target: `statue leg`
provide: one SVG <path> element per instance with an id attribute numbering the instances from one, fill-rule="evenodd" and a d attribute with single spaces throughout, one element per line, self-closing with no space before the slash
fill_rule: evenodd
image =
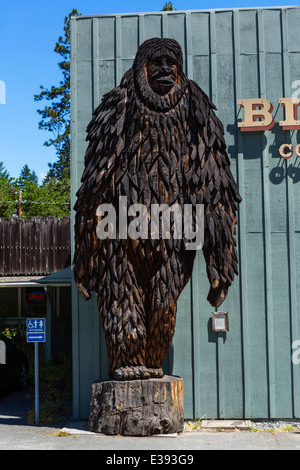
<path id="1" fill-rule="evenodd" d="M 152 276 L 150 284 L 150 289 L 147 294 L 147 307 L 146 311 L 147 315 L 146 325 L 147 333 L 147 340 L 145 362 L 149 370 L 152 377 L 163 377 L 162 363 L 171 345 L 175 330 L 175 325 L 177 309 L 177 301 L 180 294 L 190 278 L 192 272 L 195 252 L 187 252 L 177 253 L 173 251 L 161 266 L 154 276 Z"/>
<path id="2" fill-rule="evenodd" d="M 137 282 L 136 276 L 131 262 L 127 260 L 127 255 L 121 256 L 117 248 L 107 264 L 106 274 L 101 278 L 98 296 L 98 306 L 105 337 L 109 364 L 109 375 L 112 380 L 124 380 L 145 379 L 151 377 L 145 365 L 146 332 L 145 323 L 144 294 Z"/>
<path id="3" fill-rule="evenodd" d="M 151 377 L 163 377 L 162 363 L 171 345 L 175 329 L 176 314 L 177 308 L 176 302 L 179 294 L 177 290 L 171 287 L 165 282 L 161 272 L 159 272 L 151 279 L 151 293 L 148 293 L 149 301 L 147 312 L 147 330 L 146 361 L 146 365 L 150 372 Z"/>
<path id="4" fill-rule="evenodd" d="M 162 363 L 167 353 L 172 342 L 175 330 L 176 310 L 176 304 L 167 308 L 165 307 L 157 310 L 151 313 L 147 330 L 146 362 L 146 365 L 150 373 L 151 377 L 155 377 L 158 378 L 163 376 Z"/>

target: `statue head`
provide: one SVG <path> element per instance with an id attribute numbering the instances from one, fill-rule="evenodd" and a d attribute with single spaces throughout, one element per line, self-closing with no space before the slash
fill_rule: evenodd
<path id="1" fill-rule="evenodd" d="M 186 88 L 186 77 L 183 71 L 183 59 L 181 47 L 178 42 L 172 39 L 160 38 L 152 38 L 144 42 L 139 48 L 136 55 L 133 66 L 133 70 L 136 86 L 145 102 L 149 107 L 158 111 L 165 111 L 176 105 L 180 99 Z"/>

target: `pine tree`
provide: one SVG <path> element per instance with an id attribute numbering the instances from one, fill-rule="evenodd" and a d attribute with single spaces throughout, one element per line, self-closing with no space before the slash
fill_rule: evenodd
<path id="1" fill-rule="evenodd" d="M 69 15 L 64 18 L 64 35 L 59 37 L 54 49 L 63 59 L 58 65 L 62 72 L 63 77 L 58 87 L 53 85 L 50 89 L 46 89 L 42 85 L 40 94 L 34 96 L 35 101 L 50 101 L 51 104 L 38 111 L 42 118 L 39 124 L 39 128 L 50 132 L 55 135 L 43 144 L 46 146 L 54 146 L 58 158 L 56 162 L 52 164 L 48 164 L 49 170 L 45 180 L 45 184 L 51 180 L 60 181 L 64 180 L 66 184 L 70 184 L 70 20 L 72 16 L 79 16 L 78 10 L 73 9 Z"/>
<path id="2" fill-rule="evenodd" d="M 163 8 L 162 7 L 162 11 L 173 11 L 174 9 L 172 2 L 168 1 L 170 2 L 165 2 L 165 4 Z"/>
<path id="3" fill-rule="evenodd" d="M 8 172 L 5 168 L 3 162 L 0 162 L 0 217 L 9 218 L 16 214 L 17 206 L 18 205 L 17 198 L 18 191 L 15 182 L 14 178 L 11 177 Z"/>
<path id="4" fill-rule="evenodd" d="M 32 184 L 38 184 L 38 178 L 34 170 L 30 170 L 29 165 L 25 164 L 22 169 L 19 177 L 16 181 L 16 185 L 17 184 L 20 190 L 24 190 L 27 187 Z"/>

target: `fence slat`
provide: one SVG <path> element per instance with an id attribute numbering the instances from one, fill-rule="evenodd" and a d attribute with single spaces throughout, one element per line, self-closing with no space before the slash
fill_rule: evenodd
<path id="1" fill-rule="evenodd" d="M 31 274 L 42 275 L 53 273 L 70 266 L 71 254 L 70 217 L 67 216 L 61 219 L 47 218 L 49 219 L 36 218 L 29 220 L 24 220 L 20 218 L 6 219 L 0 219 L 0 276 L 27 275 Z"/>

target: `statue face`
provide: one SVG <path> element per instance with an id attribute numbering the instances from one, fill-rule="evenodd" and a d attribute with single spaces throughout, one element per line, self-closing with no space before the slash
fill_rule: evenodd
<path id="1" fill-rule="evenodd" d="M 177 76 L 177 63 L 175 59 L 169 56 L 156 53 L 149 60 L 146 67 L 148 82 L 152 89 L 157 93 L 161 94 L 165 94 L 169 92 L 172 88 L 176 82 Z"/>

